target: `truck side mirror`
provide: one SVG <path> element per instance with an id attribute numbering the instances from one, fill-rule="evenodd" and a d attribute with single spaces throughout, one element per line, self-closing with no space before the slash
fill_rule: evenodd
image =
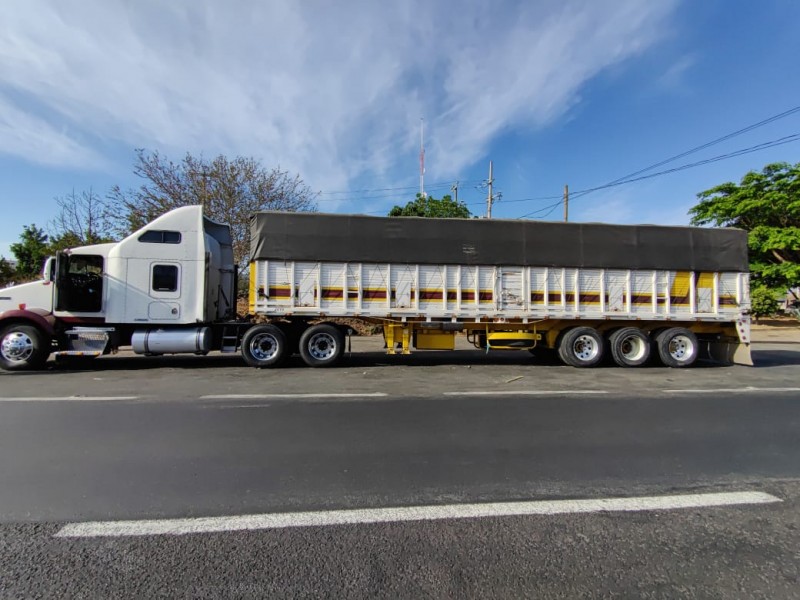
<path id="1" fill-rule="evenodd" d="M 50 256 L 46 260 L 42 273 L 42 280 L 47 281 L 53 282 L 55 278 L 55 273 L 56 261 L 55 257 Z"/>

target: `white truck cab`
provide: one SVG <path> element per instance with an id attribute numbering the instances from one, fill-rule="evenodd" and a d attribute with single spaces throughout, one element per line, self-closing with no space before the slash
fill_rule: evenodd
<path id="1" fill-rule="evenodd" d="M 125 344 L 141 338 L 143 353 L 158 346 L 156 342 L 166 336 L 171 340 L 162 351 L 170 351 L 176 337 L 200 338 L 202 352 L 210 345 L 210 331 L 199 326 L 235 317 L 235 272 L 229 227 L 214 222 L 203 216 L 201 206 L 187 206 L 170 211 L 119 242 L 73 248 L 47 260 L 41 280 L 0 290 L 0 367 L 13 369 L 39 365 L 54 350 L 61 355 L 103 353 Z M 175 333 L 174 327 L 193 326 Z M 164 334 L 163 326 L 171 330 Z"/>

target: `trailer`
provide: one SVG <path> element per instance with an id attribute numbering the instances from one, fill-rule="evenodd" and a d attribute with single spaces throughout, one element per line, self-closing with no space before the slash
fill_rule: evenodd
<path id="1" fill-rule="evenodd" d="M 260 212 L 252 217 L 248 318 L 236 318 L 236 278 L 229 227 L 204 217 L 199 205 L 172 210 L 118 243 L 77 248 L 48 260 L 42 281 L 0 290 L 0 366 L 6 369 L 38 368 L 48 357 L 99 356 L 129 345 L 136 354 L 240 352 L 245 362 L 253 367 L 275 367 L 297 352 L 310 367 L 329 367 L 341 361 L 349 329 L 342 319 L 357 319 L 381 326 L 388 354 L 408 354 L 416 350 L 454 350 L 456 337 L 463 334 L 477 348 L 487 351 L 554 351 L 566 365 L 591 368 L 609 359 L 623 367 L 642 366 L 657 359 L 669 367 L 689 367 L 702 355 L 721 361 L 750 364 L 748 263 L 746 232 L 733 229 L 532 222 L 516 220 L 391 218 L 311 213 Z"/>

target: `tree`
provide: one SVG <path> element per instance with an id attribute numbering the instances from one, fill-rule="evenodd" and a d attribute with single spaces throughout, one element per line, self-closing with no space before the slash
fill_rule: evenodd
<path id="1" fill-rule="evenodd" d="M 751 297 L 751 307 L 750 312 L 757 320 L 761 317 L 768 317 L 776 314 L 779 309 L 779 302 L 775 291 L 765 287 L 756 287 L 752 290 Z"/>
<path id="2" fill-rule="evenodd" d="M 698 194 L 699 203 L 690 210 L 692 224 L 737 227 L 747 231 L 750 254 L 751 285 L 755 288 L 766 288 L 775 292 L 785 293 L 788 288 L 797 299 L 794 289 L 800 286 L 800 164 L 777 163 L 766 165 L 761 172 L 750 171 L 744 176 L 739 184 L 727 182 Z"/>
<path id="3" fill-rule="evenodd" d="M 14 281 L 15 277 L 15 271 L 13 267 L 9 261 L 5 259 L 5 257 L 0 256 L 0 288 L 4 287 Z"/>
<path id="4" fill-rule="evenodd" d="M 48 238 L 44 231 L 33 224 L 29 226 L 24 226 L 23 232 L 20 236 L 20 241 L 11 245 L 10 248 L 17 261 L 16 274 L 21 279 L 32 279 L 40 275 L 45 261 L 49 255 Z"/>
<path id="5" fill-rule="evenodd" d="M 156 152 L 149 153 L 139 148 L 134 173 L 145 181 L 138 189 L 125 191 L 116 186 L 110 192 L 110 217 L 118 233 L 124 235 L 137 229 L 169 210 L 182 206 L 202 204 L 206 215 L 216 221 L 231 224 L 234 258 L 240 268 L 246 267 L 249 250 L 250 217 L 253 213 L 266 210 L 297 211 L 315 211 L 314 194 L 298 175 L 293 176 L 279 168 L 267 169 L 253 158 L 238 156 L 233 159 L 220 155 L 210 161 L 187 153 L 180 163 L 175 163 Z"/>
<path id="6" fill-rule="evenodd" d="M 50 234 L 50 248 L 52 253 L 69 248 L 104 243 L 114 241 L 108 216 L 108 209 L 105 202 L 90 189 L 77 194 L 74 190 L 69 194 L 55 199 L 59 208 L 58 216 L 49 224 Z"/>
<path id="7" fill-rule="evenodd" d="M 404 216 L 431 217 L 442 218 L 472 218 L 471 212 L 464 203 L 454 201 L 450 195 L 446 195 L 439 199 L 417 193 L 415 200 L 407 203 L 404 207 L 394 206 L 387 215 L 391 217 Z"/>

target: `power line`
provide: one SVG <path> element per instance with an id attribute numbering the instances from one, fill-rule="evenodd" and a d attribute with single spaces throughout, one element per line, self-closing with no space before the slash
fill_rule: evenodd
<path id="1" fill-rule="evenodd" d="M 747 126 L 705 143 L 673 156 L 653 164 L 649 166 L 609 182 L 606 186 L 630 180 L 635 177 L 653 169 L 662 166 L 680 158 L 684 157 L 722 142 L 733 138 L 794 114 L 800 112 L 800 106 L 797 106 Z M 605 189 L 605 186 L 599 186 L 596 188 L 582 191 L 572 197 L 577 198 L 601 189 Z"/>
<path id="2" fill-rule="evenodd" d="M 324 195 L 345 194 L 354 194 L 365 193 L 382 192 L 397 191 L 414 190 L 418 188 L 418 186 L 408 186 L 404 187 L 397 187 L 379 188 L 355 190 L 331 191 L 321 191 L 318 193 Z M 429 188 L 451 186 L 453 182 L 451 180 L 446 182 L 430 183 L 425 186 Z M 480 182 L 482 180 L 467 180 L 465 181 L 461 181 L 461 184 L 467 185 Z"/>
<path id="3" fill-rule="evenodd" d="M 679 159 L 722 142 L 733 138 L 763 126 L 791 115 L 800 112 L 800 106 L 796 106 L 783 112 L 725 135 L 653 164 L 649 166 L 615 180 L 609 183 L 616 183 L 631 178 Z"/>
<path id="4" fill-rule="evenodd" d="M 666 170 L 637 177 L 622 178 L 603 185 L 585 189 L 571 194 L 573 200 L 589 193 L 660 176 L 732 158 L 800 140 L 800 133 L 796 133 L 781 138 L 706 159 L 686 164 Z M 518 218 L 527 218 L 551 208 L 545 216 L 549 215 L 559 203 L 522 215 Z"/>
<path id="5" fill-rule="evenodd" d="M 586 194 L 591 192 L 651 178 L 723 160 L 786 144 L 800 140 L 800 133 L 797 133 L 774 140 L 714 157 L 686 164 L 659 172 L 641 176 L 628 178 L 600 186 L 583 190 L 578 193 Z"/>

